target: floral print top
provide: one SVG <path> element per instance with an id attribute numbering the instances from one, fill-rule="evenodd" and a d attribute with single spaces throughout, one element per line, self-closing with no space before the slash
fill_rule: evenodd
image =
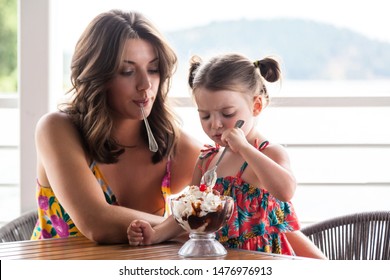
<path id="1" fill-rule="evenodd" d="M 300 225 L 291 202 L 284 202 L 277 199 L 272 195 L 263 187 L 251 185 L 240 178 L 248 165 L 246 161 L 235 176 L 221 177 L 217 179 L 214 189 L 224 195 L 231 196 L 235 202 L 234 210 L 232 216 L 226 225 L 216 233 L 216 237 L 225 247 L 232 248 L 236 248 L 271 253 L 291 255 L 295 254 L 284 233 L 300 229 Z M 219 150 L 210 148 L 202 151 L 201 158 L 206 158 Z M 255 144 L 260 151 L 265 149 L 269 141 L 265 141 L 259 145 Z"/>
<path id="2" fill-rule="evenodd" d="M 58 238 L 76 236 L 83 236 L 76 226 L 69 215 L 59 202 L 54 193 L 51 187 L 41 186 L 38 181 L 37 183 L 36 195 L 38 204 L 38 219 L 32 234 L 31 240 L 45 239 L 50 238 Z M 95 162 L 91 164 L 90 168 L 100 185 L 104 194 L 107 203 L 114 205 L 118 205 L 115 195 L 105 180 L 103 175 Z M 170 162 L 168 159 L 167 166 L 167 171 L 163 179 L 161 189 L 163 196 L 166 202 L 171 193 L 170 188 Z M 165 205 L 166 211 L 164 215 L 168 215 L 167 208 L 170 205 Z"/>

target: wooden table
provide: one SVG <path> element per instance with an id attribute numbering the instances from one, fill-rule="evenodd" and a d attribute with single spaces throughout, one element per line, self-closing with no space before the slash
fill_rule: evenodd
<path id="1" fill-rule="evenodd" d="M 62 260 L 120 260 L 174 260 L 187 259 L 177 254 L 183 243 L 176 242 L 166 242 L 161 244 L 146 246 L 132 247 L 126 244 L 106 245 L 100 245 L 93 242 L 84 237 L 69 237 L 71 238 L 51 239 L 32 241 L 22 241 L 16 242 L 0 243 L 0 259 L 15 259 Z M 249 260 L 283 260 L 306 259 L 304 258 L 265 253 L 243 250 L 229 249 L 227 255 L 220 257 L 210 257 L 201 259 Z"/>

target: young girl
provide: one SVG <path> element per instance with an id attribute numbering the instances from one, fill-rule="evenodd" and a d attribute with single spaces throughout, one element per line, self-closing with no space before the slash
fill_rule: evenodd
<path id="1" fill-rule="evenodd" d="M 238 54 L 228 54 L 215 57 L 203 64 L 199 57 L 194 57 L 191 62 L 189 81 L 197 106 L 203 130 L 215 143 L 215 147 L 210 146 L 202 151 L 195 169 L 192 184 L 199 185 L 203 173 L 214 166 L 222 151 L 221 146 L 228 149 L 217 170 L 218 177 L 214 189 L 225 195 L 231 196 L 235 202 L 234 212 L 227 225 L 217 232 L 216 238 L 226 247 L 308 257 L 324 258 L 321 252 L 299 231 L 299 223 L 290 200 L 293 196 L 296 188 L 296 182 L 290 167 L 289 157 L 282 146 L 270 142 L 256 128 L 256 118 L 268 104 L 269 98 L 263 79 L 269 82 L 279 81 L 280 71 L 278 62 L 271 58 L 253 62 Z M 181 232 L 180 227 L 170 216 L 165 222 L 152 228 L 147 222 L 137 220 L 131 223 L 128 229 L 129 245 L 152 244 L 172 238 Z M 238 119 L 246 121 L 241 128 L 233 127 Z"/>

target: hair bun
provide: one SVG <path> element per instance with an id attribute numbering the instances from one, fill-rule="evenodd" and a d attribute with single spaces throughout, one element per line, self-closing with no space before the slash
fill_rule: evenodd
<path id="1" fill-rule="evenodd" d="M 190 65 L 188 81 L 190 88 L 193 88 L 193 83 L 195 75 L 197 71 L 200 66 L 202 61 L 200 57 L 198 56 L 193 56 L 190 61 Z"/>
<path id="2" fill-rule="evenodd" d="M 270 82 L 274 82 L 278 80 L 279 80 L 281 74 L 280 69 L 279 63 L 274 59 L 269 57 L 259 60 L 257 60 L 253 63 L 255 67 L 259 68 L 261 74 L 266 81 Z"/>

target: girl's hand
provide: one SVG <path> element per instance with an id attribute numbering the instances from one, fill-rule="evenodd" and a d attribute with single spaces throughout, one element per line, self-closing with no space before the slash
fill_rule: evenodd
<path id="1" fill-rule="evenodd" d="M 127 234 L 129 243 L 131 246 L 148 245 L 152 244 L 152 239 L 155 234 L 155 230 L 152 227 L 147 221 L 140 220 L 139 220 L 132 221 L 127 230 Z"/>
<path id="2" fill-rule="evenodd" d="M 224 131 L 221 137 L 221 140 L 225 143 L 226 143 L 229 148 L 234 152 L 238 152 L 240 149 L 248 144 L 244 132 L 239 128 L 232 128 Z"/>

